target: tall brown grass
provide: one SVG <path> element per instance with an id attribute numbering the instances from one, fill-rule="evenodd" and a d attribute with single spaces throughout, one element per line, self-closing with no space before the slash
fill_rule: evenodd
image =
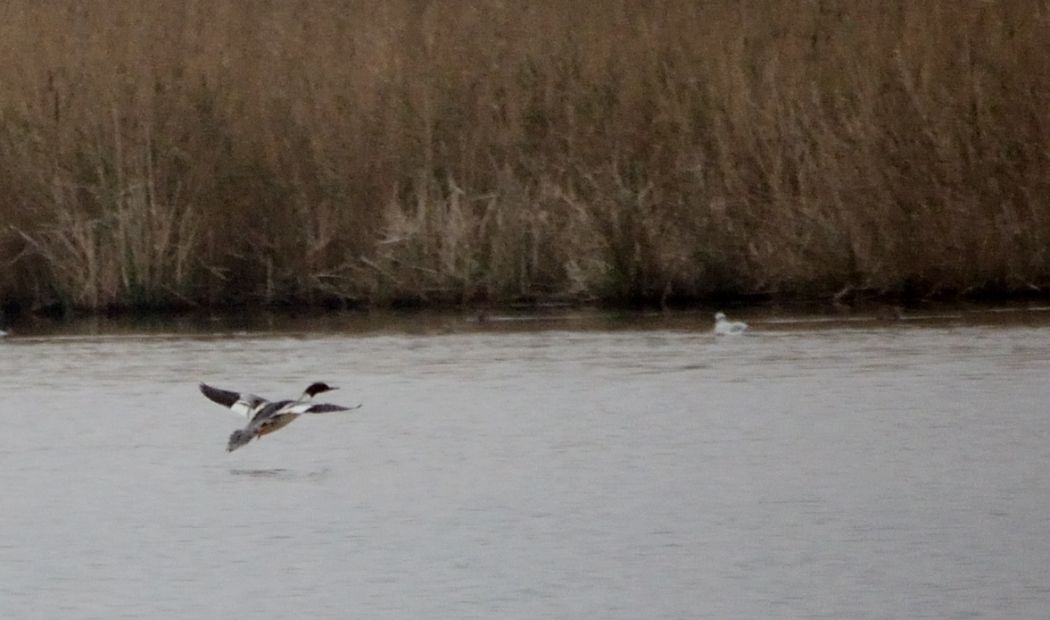
<path id="1" fill-rule="evenodd" d="M 435 0 L 334 1 L 158 0 L 91 2 L 13 0 L 0 6 L 0 294 L 10 304 L 97 308 L 254 303 L 357 303 L 495 301 L 530 299 L 693 299 L 711 294 L 829 295 L 845 289 L 907 294 L 1007 292 L 1050 285 L 1050 3 L 1046 0 L 949 0 L 858 2 L 847 0 L 565 0 L 446 2 Z"/>

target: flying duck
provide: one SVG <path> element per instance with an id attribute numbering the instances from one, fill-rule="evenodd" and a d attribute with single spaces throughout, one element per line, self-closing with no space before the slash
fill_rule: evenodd
<path id="1" fill-rule="evenodd" d="M 271 401 L 250 393 L 240 393 L 216 388 L 203 383 L 199 386 L 202 393 L 209 399 L 248 419 L 247 425 L 242 429 L 235 430 L 230 436 L 226 451 L 231 452 L 255 439 L 279 430 L 303 414 L 311 414 L 353 410 L 361 407 L 361 403 L 353 407 L 311 402 L 316 394 L 337 389 L 322 382 L 316 382 L 307 387 L 298 400 Z"/>

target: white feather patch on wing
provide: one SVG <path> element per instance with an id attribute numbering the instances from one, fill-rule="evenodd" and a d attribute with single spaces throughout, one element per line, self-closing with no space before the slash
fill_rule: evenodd
<path id="1" fill-rule="evenodd" d="M 256 395 L 225 390 L 202 383 L 199 386 L 200 390 L 208 399 L 229 409 L 242 417 L 251 418 L 270 401 Z"/>
<path id="2" fill-rule="evenodd" d="M 230 410 L 241 416 L 249 419 L 254 416 L 257 411 L 269 401 L 250 394 L 243 395 L 235 402 L 229 406 Z"/>

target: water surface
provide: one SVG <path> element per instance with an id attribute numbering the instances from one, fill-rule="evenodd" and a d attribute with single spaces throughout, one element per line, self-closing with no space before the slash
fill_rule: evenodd
<path id="1" fill-rule="evenodd" d="M 475 323 L 452 317 L 381 320 L 335 319 L 233 328 L 229 326 L 22 329 L 0 343 L 4 436 L 0 443 L 0 617 L 43 617 L 684 618 L 1044 618 L 1050 597 L 1044 571 L 1050 560 L 1050 421 L 1046 409 L 1050 371 L 1050 322 L 1038 311 L 998 316 L 987 312 L 888 322 L 789 316 L 747 316 L 754 330 L 743 338 L 714 338 L 707 313 L 660 316 L 492 316 Z M 343 387 L 325 400 L 365 406 L 351 413 L 310 417 L 228 455 L 223 446 L 240 419 L 199 396 L 197 381 L 279 397 L 295 396 L 315 378 Z"/>

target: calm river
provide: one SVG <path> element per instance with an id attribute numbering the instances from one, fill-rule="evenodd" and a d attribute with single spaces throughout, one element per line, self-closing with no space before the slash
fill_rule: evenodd
<path id="1" fill-rule="evenodd" d="M 743 337 L 713 337 L 709 313 L 624 317 L 589 315 L 493 317 L 479 324 L 458 317 L 371 319 L 349 316 L 234 327 L 220 321 L 198 325 L 25 327 L 0 342 L 3 435 L 0 443 L 0 618 L 521 618 L 607 619 L 776 618 L 1046 618 L 1050 599 L 1050 311 L 981 311 L 889 322 L 743 314 L 753 329 Z M 322 400 L 364 407 L 352 412 L 311 416 L 227 455 L 225 441 L 242 420 L 200 396 L 197 382 L 293 399 L 313 379 L 341 386 Z"/>

